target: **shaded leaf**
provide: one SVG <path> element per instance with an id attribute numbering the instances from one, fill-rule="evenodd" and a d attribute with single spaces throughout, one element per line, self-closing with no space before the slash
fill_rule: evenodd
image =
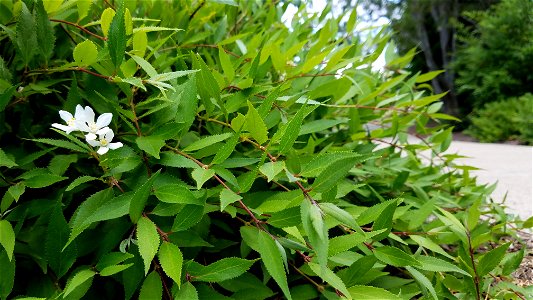
<path id="1" fill-rule="evenodd" d="M 159 175 L 160 171 L 159 170 L 154 174 L 143 184 L 135 191 L 132 197 L 130 206 L 129 211 L 130 219 L 135 223 L 136 223 L 143 211 L 150 192 L 151 187 L 155 179 Z"/>
<path id="2" fill-rule="evenodd" d="M 289 289 L 286 275 L 282 258 L 280 251 L 272 237 L 265 232 L 260 230 L 258 240 L 258 251 L 265 266 L 268 272 L 276 282 L 282 290 L 284 295 L 288 300 L 292 299 Z"/>
<path id="3" fill-rule="evenodd" d="M 160 240 L 156 225 L 152 221 L 145 217 L 142 217 L 138 220 L 136 234 L 140 254 L 143 259 L 144 265 L 145 274 L 148 274 L 149 269 L 152 261 L 158 251 Z"/>
<path id="4" fill-rule="evenodd" d="M 141 288 L 138 300 L 158 300 L 162 299 L 163 295 L 163 288 L 161 279 L 159 275 L 156 271 L 152 271 L 146 278 Z"/>
<path id="5" fill-rule="evenodd" d="M 192 262 L 189 264 L 187 270 L 192 277 L 192 281 L 218 282 L 234 278 L 244 273 L 253 265 L 256 260 L 249 260 L 233 257 L 229 257 L 217 261 L 209 265 L 205 266 Z"/>

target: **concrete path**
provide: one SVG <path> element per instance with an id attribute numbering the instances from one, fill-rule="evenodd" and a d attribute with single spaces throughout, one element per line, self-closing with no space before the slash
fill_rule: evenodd
<path id="1" fill-rule="evenodd" d="M 458 164 L 474 166 L 481 169 L 470 173 L 478 177 L 478 183 L 491 183 L 498 182 L 496 190 L 492 193 L 492 199 L 497 202 L 503 201 L 507 192 L 505 203 L 508 213 L 518 215 L 525 220 L 533 215 L 533 147 L 528 146 L 501 144 L 476 143 L 471 142 L 453 141 L 446 153 L 456 153 L 469 157 L 456 160 Z"/>

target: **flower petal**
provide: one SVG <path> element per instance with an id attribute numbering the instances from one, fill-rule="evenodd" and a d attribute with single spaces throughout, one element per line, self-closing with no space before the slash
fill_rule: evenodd
<path id="1" fill-rule="evenodd" d="M 80 114 L 80 118 L 79 119 L 83 121 L 90 122 L 94 122 L 95 114 L 91 107 L 87 106 L 86 106 L 83 113 Z"/>
<path id="2" fill-rule="evenodd" d="M 77 119 L 81 119 L 81 116 L 85 115 L 84 114 L 84 110 L 82 106 L 78 104 L 76 107 L 75 112 L 74 118 L 75 117 Z"/>
<path id="3" fill-rule="evenodd" d="M 104 127 L 100 129 L 96 132 L 96 134 L 104 136 L 102 135 L 106 135 L 104 134 L 108 132 L 106 131 L 112 130 L 108 127 Z"/>
<path id="4" fill-rule="evenodd" d="M 95 134 L 91 133 L 87 134 L 85 137 L 87 142 L 91 141 L 96 140 L 97 136 Z"/>
<path id="5" fill-rule="evenodd" d="M 73 115 L 69 112 L 62 110 L 59 111 L 59 112 L 61 119 L 62 119 L 66 122 L 67 122 L 73 118 Z"/>
<path id="6" fill-rule="evenodd" d="M 69 126 L 64 125 L 56 123 L 53 123 L 52 126 L 53 127 L 61 130 L 66 132 L 68 134 L 73 131 L 74 131 L 74 128 L 73 128 Z"/>
<path id="7" fill-rule="evenodd" d="M 108 146 L 109 149 L 114 150 L 119 148 L 123 146 L 124 145 L 120 142 L 115 142 L 117 143 L 109 143 Z"/>
<path id="8" fill-rule="evenodd" d="M 109 148 L 107 147 L 100 147 L 97 152 L 98 154 L 102 155 L 108 152 L 109 150 Z"/>
<path id="9" fill-rule="evenodd" d="M 83 132 L 90 132 L 90 129 L 85 121 L 79 119 L 75 121 L 75 127 L 77 127 L 77 129 Z"/>
<path id="10" fill-rule="evenodd" d="M 101 115 L 100 115 L 97 120 L 96 123 L 97 127 L 100 128 L 104 127 L 109 125 L 112 120 L 112 113 L 105 113 Z"/>
<path id="11" fill-rule="evenodd" d="M 86 140 L 87 143 L 93 147 L 101 146 L 101 143 L 99 141 L 95 140 Z"/>
<path id="12" fill-rule="evenodd" d="M 104 138 L 109 142 L 111 142 L 114 137 L 114 133 L 110 128 L 105 134 Z"/>

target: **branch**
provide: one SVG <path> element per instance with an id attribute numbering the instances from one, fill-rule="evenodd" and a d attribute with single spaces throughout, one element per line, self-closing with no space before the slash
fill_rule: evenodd
<path id="1" fill-rule="evenodd" d="M 51 22 L 55 22 L 62 23 L 72 26 L 73 26 L 85 32 L 86 33 L 91 35 L 101 40 L 106 41 L 107 41 L 107 38 L 96 34 L 88 30 L 82 26 L 68 21 L 55 19 L 50 19 Z"/>

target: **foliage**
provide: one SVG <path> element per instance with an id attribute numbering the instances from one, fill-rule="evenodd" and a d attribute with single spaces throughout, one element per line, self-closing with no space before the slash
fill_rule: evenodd
<path id="1" fill-rule="evenodd" d="M 1 2 L 0 94 L 1 142 L 0 161 L 3 195 L 0 205 L 0 298 L 82 299 L 264 299 L 272 297 L 295 299 L 379 298 L 384 299 L 435 298 L 453 299 L 530 297 L 531 291 L 513 285 L 509 276 L 523 258 L 524 251 L 509 253 L 509 243 L 498 246 L 500 237 L 509 232 L 508 219 L 500 206 L 487 201 L 493 187 L 479 186 L 469 174 L 470 167 L 454 167 L 455 155 L 443 155 L 451 140 L 451 128 L 441 125 L 428 128 L 426 123 L 452 118 L 439 113 L 441 95 L 429 95 L 422 87 L 437 74 L 411 74 L 401 69 L 411 58 L 389 55 L 389 64 L 396 67 L 396 72 L 376 73 L 369 68 L 388 44 L 390 36 L 383 31 L 363 42 L 347 39 L 357 20 L 352 12 L 345 36 L 337 37 L 339 19 L 327 19 L 328 10 L 319 15 L 299 14 L 289 29 L 279 21 L 287 5 L 273 2 L 217 0 L 209 1 L 126 1 L 109 8 L 110 2 L 37 1 Z M 52 130 L 51 124 L 60 120 L 59 109 L 73 113 L 77 104 L 91 107 L 100 114 L 112 113 L 113 119 L 108 126 L 122 144 L 99 152 L 82 141 L 83 133 Z M 407 129 L 415 125 L 418 136 L 428 135 L 422 144 L 408 144 Z M 423 150 L 432 150 L 432 157 L 421 159 Z"/>
<path id="2" fill-rule="evenodd" d="M 527 94 L 521 97 L 508 99 L 503 101 L 487 103 L 483 108 L 475 111 L 475 115 L 471 116 L 471 126 L 464 132 L 483 142 L 498 142 L 512 140 L 517 140 L 523 143 L 533 144 L 533 126 L 531 116 L 533 109 L 533 95 Z"/>
<path id="3" fill-rule="evenodd" d="M 468 102 L 476 108 L 482 107 L 485 103 L 507 99 L 513 97 L 518 97 L 532 91 L 533 78 L 529 71 L 533 66 L 533 9 L 532 2 L 528 0 L 505 0 L 486 11 L 476 11 L 468 13 L 464 16 L 477 22 L 477 26 L 470 30 L 464 28 L 460 39 L 461 45 L 455 61 L 455 69 L 457 73 L 457 80 L 458 92 L 464 94 Z"/>

